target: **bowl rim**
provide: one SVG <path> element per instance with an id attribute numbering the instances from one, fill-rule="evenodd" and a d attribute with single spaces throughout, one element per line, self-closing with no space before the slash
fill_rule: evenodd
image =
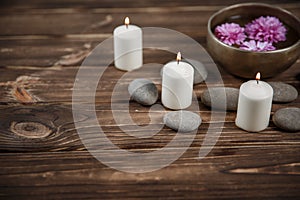
<path id="1" fill-rule="evenodd" d="M 257 6 L 266 7 L 278 10 L 278 11 L 286 13 L 289 16 L 293 18 L 300 24 L 300 22 L 299 18 L 290 12 L 278 6 L 274 6 L 269 4 L 264 3 L 260 3 L 248 2 L 249 3 L 244 3 L 234 4 L 223 8 L 216 12 L 209 18 L 207 26 L 208 30 L 208 34 L 210 34 L 215 41 L 216 41 L 223 46 L 228 48 L 242 52 L 248 53 L 259 54 L 267 54 L 284 52 L 290 49 L 296 48 L 299 44 L 300 46 L 300 39 L 299 37 L 298 41 L 291 45 L 287 47 L 279 49 L 267 51 L 261 51 L 261 52 L 245 50 L 226 44 L 219 40 L 212 31 L 211 28 L 211 22 L 216 16 L 225 11 L 237 8 L 237 7 L 246 6 Z"/>

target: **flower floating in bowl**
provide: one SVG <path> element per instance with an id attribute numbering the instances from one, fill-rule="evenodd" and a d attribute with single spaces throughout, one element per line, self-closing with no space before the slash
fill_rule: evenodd
<path id="1" fill-rule="evenodd" d="M 245 29 L 238 24 L 234 23 L 225 23 L 216 27 L 215 30 L 215 36 L 222 42 L 230 46 L 234 45 L 239 48 L 245 50 L 262 52 L 260 51 L 271 51 L 277 48 L 272 44 L 282 41 L 286 41 L 286 34 L 287 30 L 280 20 L 273 16 L 268 16 L 266 17 L 262 16 L 258 18 L 245 25 Z"/>
<path id="2" fill-rule="evenodd" d="M 215 28 L 215 34 L 218 39 L 224 43 L 231 46 L 235 44 L 237 45 L 241 45 L 244 41 L 246 38 L 244 28 L 240 27 L 240 25 L 235 23 L 225 23 L 221 25 L 220 25 Z"/>
<path id="3" fill-rule="evenodd" d="M 244 41 L 240 47 L 240 49 L 251 51 L 258 51 L 256 52 L 269 51 L 277 49 L 272 45 L 272 43 L 267 42 L 263 42 L 252 40 L 248 41 Z"/>
<path id="4" fill-rule="evenodd" d="M 300 52 L 300 23 L 299 19 L 289 12 L 278 7 L 260 3 L 244 3 L 227 7 L 219 11 L 210 17 L 208 24 L 207 46 L 210 53 L 216 62 L 221 66 L 234 75 L 246 78 L 252 78 L 259 70 L 266 77 L 271 77 L 280 73 L 289 68 L 298 59 Z"/>
<path id="5" fill-rule="evenodd" d="M 249 38 L 255 40 L 267 42 L 273 43 L 272 42 L 278 43 L 277 42 L 286 40 L 286 34 L 287 30 L 280 20 L 277 18 L 273 16 L 269 16 L 265 17 L 262 16 L 245 25 L 245 31 Z"/>

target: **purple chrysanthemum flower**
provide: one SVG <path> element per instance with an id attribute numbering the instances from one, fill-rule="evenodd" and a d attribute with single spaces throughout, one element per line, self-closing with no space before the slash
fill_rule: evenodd
<path id="1" fill-rule="evenodd" d="M 264 17 L 262 16 L 245 25 L 245 31 L 249 38 L 252 39 L 260 41 L 268 42 L 272 43 L 274 42 L 276 43 L 280 41 L 285 41 L 286 39 L 286 33 L 287 31 L 283 24 L 282 24 L 278 18 L 271 16 Z"/>
<path id="2" fill-rule="evenodd" d="M 220 25 L 215 28 L 215 34 L 218 39 L 224 43 L 230 45 L 236 44 L 239 45 L 245 40 L 246 36 L 244 32 L 244 28 L 240 27 L 241 26 L 235 23 L 226 23 L 221 25 Z"/>
<path id="3" fill-rule="evenodd" d="M 271 44 L 273 43 L 265 42 L 258 41 L 252 40 L 248 41 L 244 41 L 240 48 L 241 49 L 251 51 L 258 51 L 256 52 L 269 51 L 277 49 Z"/>

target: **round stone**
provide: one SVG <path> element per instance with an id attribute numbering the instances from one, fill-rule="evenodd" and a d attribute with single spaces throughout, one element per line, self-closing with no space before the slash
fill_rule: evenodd
<path id="1" fill-rule="evenodd" d="M 193 59 L 186 60 L 184 59 L 183 61 L 188 63 L 192 65 L 194 69 L 194 82 L 192 83 L 197 84 L 198 84 L 206 80 L 206 79 L 208 75 L 208 73 L 206 69 L 203 64 L 204 63 L 198 62 L 200 61 L 192 60 Z"/>
<path id="2" fill-rule="evenodd" d="M 206 69 L 202 63 L 198 61 L 189 59 L 189 60 L 184 59 L 180 62 L 186 62 L 190 64 L 194 69 L 194 77 L 193 82 L 194 86 L 196 84 L 202 83 L 201 82 L 205 81 L 208 75 L 208 73 Z M 161 69 L 160 74 L 162 77 L 163 70 L 164 69 Z"/>
<path id="3" fill-rule="evenodd" d="M 282 82 L 269 82 L 269 83 L 273 89 L 273 102 L 282 103 L 286 103 L 294 101 L 298 97 L 298 93 L 297 89 L 293 86 Z"/>
<path id="4" fill-rule="evenodd" d="M 130 83 L 128 87 L 128 91 L 132 99 L 139 103 L 143 105 L 152 105 L 157 101 L 158 97 L 158 91 L 156 85 L 151 81 L 147 79 L 135 79 Z"/>
<path id="5" fill-rule="evenodd" d="M 272 119 L 274 123 L 277 127 L 286 131 L 293 132 L 295 132 L 300 131 L 300 108 L 294 107 L 290 107 L 288 108 L 284 108 L 277 110 L 274 114 Z"/>
<path id="6" fill-rule="evenodd" d="M 172 111 L 166 114 L 163 119 L 165 125 L 170 128 L 176 131 L 183 132 L 190 132 L 197 129 L 200 125 L 202 121 L 200 116 L 198 114 L 188 111 L 181 110 L 179 111 Z"/>
<path id="7" fill-rule="evenodd" d="M 215 88 L 210 88 L 204 91 L 201 95 L 201 100 L 203 104 L 207 106 L 215 109 L 224 110 L 229 110 L 236 111 L 237 109 L 238 99 L 239 93 L 239 89 L 228 87 L 213 87 Z"/>

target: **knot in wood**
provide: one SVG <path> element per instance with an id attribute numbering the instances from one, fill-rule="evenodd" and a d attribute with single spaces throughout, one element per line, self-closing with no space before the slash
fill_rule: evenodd
<path id="1" fill-rule="evenodd" d="M 52 130 L 47 126 L 41 123 L 37 122 L 12 122 L 10 127 L 11 131 L 17 135 L 22 137 L 35 139 L 36 138 L 43 138 L 49 136 L 52 132 Z"/>

